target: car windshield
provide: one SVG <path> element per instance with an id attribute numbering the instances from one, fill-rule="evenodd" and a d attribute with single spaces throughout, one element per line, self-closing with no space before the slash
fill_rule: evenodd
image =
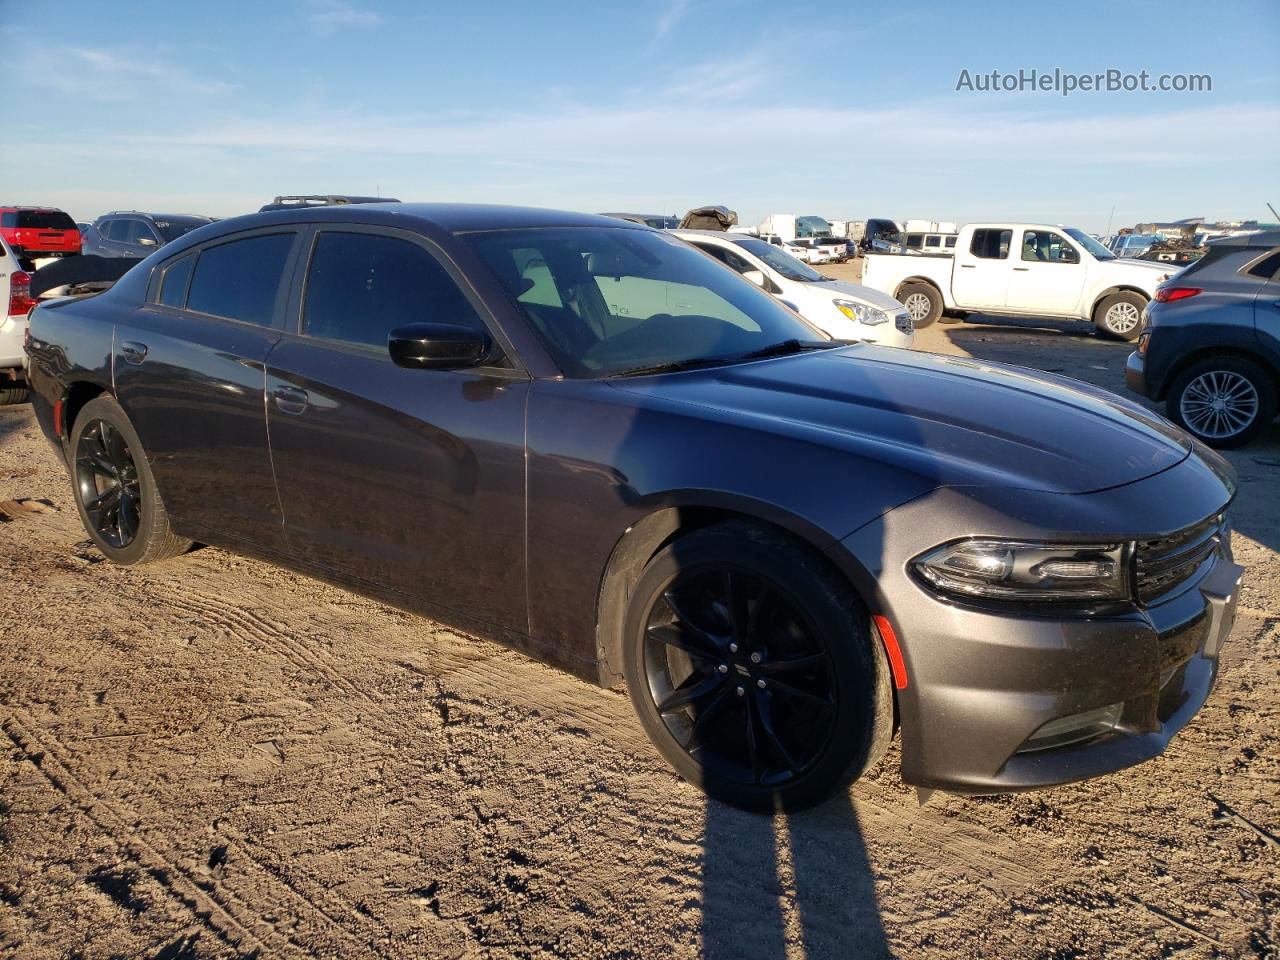
<path id="1" fill-rule="evenodd" d="M 1065 233 L 1085 248 L 1094 257 L 1099 260 L 1106 260 L 1117 259 L 1115 255 L 1099 242 L 1087 234 L 1075 228 L 1066 228 Z"/>
<path id="2" fill-rule="evenodd" d="M 479 232 L 465 237 L 510 293 L 561 370 L 574 378 L 593 378 L 704 363 L 731 362 L 793 342 L 834 344 L 828 336 L 802 320 L 758 288 L 674 236 L 627 228 L 578 227 Z"/>
<path id="3" fill-rule="evenodd" d="M 803 282 L 820 282 L 829 279 L 785 252 L 782 248 L 752 237 L 734 237 L 732 242 L 753 254 L 787 279 Z"/>
<path id="4" fill-rule="evenodd" d="M 169 216 L 162 218 L 158 218 L 153 221 L 166 242 L 171 242 L 191 231 L 212 222 L 209 218 L 194 216 Z"/>

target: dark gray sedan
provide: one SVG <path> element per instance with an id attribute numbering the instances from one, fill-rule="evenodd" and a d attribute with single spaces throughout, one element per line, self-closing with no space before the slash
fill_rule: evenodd
<path id="1" fill-rule="evenodd" d="M 1207 699 L 1231 625 L 1242 570 L 1232 562 L 1227 514 L 1235 486 L 1226 463 L 1141 407 L 1081 383 L 984 362 L 833 341 L 736 273 L 659 230 L 594 216 L 518 208 L 405 204 L 334 207 L 253 215 L 205 226 L 157 251 L 102 297 L 42 305 L 32 315 L 29 351 L 38 422 L 67 464 L 85 529 L 108 558 L 128 565 L 176 557 L 197 541 L 262 557 L 514 646 L 602 685 L 624 684 L 652 741 L 682 775 L 715 796 L 760 810 L 810 805 L 858 778 L 902 731 L 902 778 L 916 786 L 974 792 L 1021 790 L 1102 774 L 1158 755 Z"/>

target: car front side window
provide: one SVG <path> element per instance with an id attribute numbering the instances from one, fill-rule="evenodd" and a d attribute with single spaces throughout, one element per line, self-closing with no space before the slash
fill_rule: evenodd
<path id="1" fill-rule="evenodd" d="M 302 331 L 308 336 L 385 349 L 391 329 L 419 322 L 446 323 L 484 330 L 484 325 L 465 295 L 440 263 L 418 244 L 397 237 L 361 232 L 322 231 L 317 237 L 307 273 Z"/>

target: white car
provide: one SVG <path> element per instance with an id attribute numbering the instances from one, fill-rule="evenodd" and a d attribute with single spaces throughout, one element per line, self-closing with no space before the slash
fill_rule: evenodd
<path id="1" fill-rule="evenodd" d="M 815 262 L 817 251 L 791 240 L 785 240 L 774 234 L 762 234 L 757 238 L 775 247 L 803 263 Z"/>
<path id="2" fill-rule="evenodd" d="M 1178 269 L 1168 264 L 1120 259 L 1081 230 L 1044 224 L 984 223 L 967 225 L 958 232 L 954 258 L 870 253 L 864 258 L 862 282 L 897 298 L 906 305 L 918 327 L 926 327 L 948 311 L 952 317 L 969 313 L 1027 317 L 1047 317 L 1092 322 L 1103 335 L 1126 340 L 1138 339 L 1144 306 L 1154 297 L 1155 288 Z"/>
<path id="3" fill-rule="evenodd" d="M 862 341 L 909 349 L 914 340 L 914 327 L 909 313 L 901 303 L 874 289 L 826 277 L 762 238 L 714 231 L 676 230 L 674 234 L 727 265 L 791 306 L 808 321 L 836 338 Z"/>
<path id="4" fill-rule="evenodd" d="M 5 308 L 0 318 L 0 405 L 25 402 L 28 395 L 23 344 L 26 330 L 28 312 L 35 303 L 29 296 L 30 275 L 21 269 L 17 258 L 8 243 L 0 236 L 0 292 Z"/>

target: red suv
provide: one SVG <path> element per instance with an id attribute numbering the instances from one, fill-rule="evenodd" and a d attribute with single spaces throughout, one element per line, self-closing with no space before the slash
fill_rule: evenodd
<path id="1" fill-rule="evenodd" d="M 75 255 L 81 253 L 82 239 L 76 224 L 68 214 L 56 208 L 29 206 L 0 206 L 0 233 L 20 258 L 29 259 Z"/>

